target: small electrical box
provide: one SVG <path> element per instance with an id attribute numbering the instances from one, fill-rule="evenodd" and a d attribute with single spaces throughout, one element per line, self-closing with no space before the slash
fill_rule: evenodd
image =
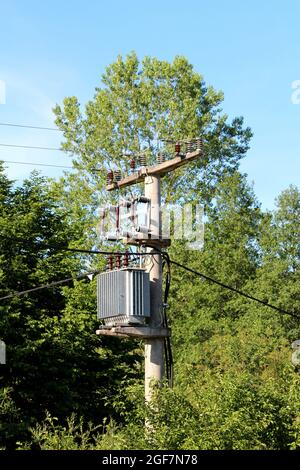
<path id="1" fill-rule="evenodd" d="M 140 324 L 145 324 L 150 315 L 150 285 L 149 274 L 142 269 L 136 268 L 123 268 L 125 269 L 113 270 L 102 273 L 97 276 L 97 315 L 98 319 L 103 320 L 106 325 L 111 326 Z"/>

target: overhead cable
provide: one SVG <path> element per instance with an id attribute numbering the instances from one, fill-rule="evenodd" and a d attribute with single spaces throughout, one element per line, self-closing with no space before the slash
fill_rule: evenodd
<path id="1" fill-rule="evenodd" d="M 62 132 L 61 129 L 57 128 L 45 127 L 41 126 L 37 126 L 22 124 L 8 123 L 4 122 L 0 122 L 0 126 L 16 127 L 21 128 L 27 128 L 32 129 L 45 130 Z"/>

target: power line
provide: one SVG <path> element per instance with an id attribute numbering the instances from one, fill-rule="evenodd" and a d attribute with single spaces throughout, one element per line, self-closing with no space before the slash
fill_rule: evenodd
<path id="1" fill-rule="evenodd" d="M 62 280 L 51 282 L 53 283 L 46 284 L 22 291 L 12 293 L 2 297 L 0 297 L 0 301 L 22 296 L 28 293 L 35 292 L 39 290 L 55 287 L 55 286 L 67 283 L 74 280 L 78 280 L 91 275 L 97 274 L 102 271 L 96 270 L 98 271 L 93 271 L 79 275 L 75 277 L 67 278 Z M 122 255 L 137 256 L 135 255 L 146 256 L 152 256 L 154 253 L 141 253 L 121 252 L 97 251 L 83 250 L 59 247 L 60 250 L 66 251 L 90 253 L 95 254 L 114 255 L 118 254 Z M 45 249 L 50 248 L 55 248 L 55 246 L 45 246 Z M 20 238 L 16 240 L 21 240 Z M 161 254 L 160 252 L 156 254 Z"/>
<path id="2" fill-rule="evenodd" d="M 26 149 L 31 149 L 48 150 L 65 152 L 69 152 L 71 151 L 60 149 L 62 148 L 46 147 L 34 146 L 24 145 L 8 144 L 0 143 L 0 146 L 5 147 L 10 147 Z"/>
<path id="3" fill-rule="evenodd" d="M 86 273 L 73 277 L 53 282 L 22 291 L 12 293 L 2 297 L 0 297 L 0 301 L 22 296 L 28 293 L 35 292 L 39 290 L 55 287 L 55 286 L 67 283 L 74 280 L 78 280 L 86 277 L 92 275 L 102 272 L 98 270 L 97 271 L 93 271 Z M 152 253 L 134 253 L 126 252 L 122 253 L 114 252 L 101 251 L 97 252 L 93 251 L 93 254 L 98 253 L 96 254 L 114 255 L 116 254 L 125 255 L 125 254 L 134 256 L 139 255 L 148 256 L 152 256 Z M 85 250 L 67 249 L 61 248 L 62 250 L 73 251 L 82 251 L 85 253 L 90 250 Z"/>
<path id="4" fill-rule="evenodd" d="M 0 298 L 0 301 L 15 297 L 19 297 L 29 293 L 48 288 L 56 287 L 55 286 L 67 283 L 71 281 L 82 279 L 82 278 L 99 273 L 99 271 L 93 271 L 83 274 L 79 275 L 75 277 L 68 278 L 61 280 L 52 282 L 48 284 L 43 285 L 33 288 L 22 291 L 12 293 L 7 295 Z"/>
<path id="5" fill-rule="evenodd" d="M 140 256 L 147 256 L 160 255 L 166 258 L 168 263 L 175 265 L 193 274 L 201 277 L 224 288 L 229 290 L 249 299 L 257 302 L 265 306 L 275 310 L 280 313 L 288 315 L 295 318 L 300 319 L 300 316 L 297 315 L 264 301 L 233 287 L 223 283 L 213 278 L 188 267 L 181 264 L 169 258 L 167 254 L 159 251 L 150 253 L 142 253 L 136 252 L 136 253 L 116 251 L 88 250 L 63 247 L 56 245 L 45 245 L 43 249 L 57 248 L 60 250 L 74 252 L 90 254 L 111 255 L 119 255 Z M 46 285 L 35 288 L 28 291 L 24 291 L 24 293 L 31 292 L 37 290 L 47 288 L 57 284 L 55 283 L 50 284 Z M 8 296 L 0 298 L 0 301 L 9 298 L 19 295 L 21 293 L 13 293 Z M 77 279 L 79 277 L 71 278 L 61 281 L 57 281 L 58 284 L 61 283 L 67 282 L 73 279 Z M 94 273 L 88 273 L 78 276 L 83 277 Z M 20 241 L 23 239 L 17 239 Z"/>
<path id="6" fill-rule="evenodd" d="M 171 272 L 169 259 L 169 255 L 166 253 L 164 253 L 164 257 L 163 270 L 165 265 L 167 266 L 167 269 L 165 285 L 163 307 L 163 313 L 164 327 L 167 328 L 169 327 L 168 316 L 167 317 L 168 299 L 171 282 Z M 169 336 L 164 338 L 164 346 L 166 371 L 166 375 L 169 382 L 169 385 L 172 389 L 173 385 L 173 357 L 171 341 Z"/>
<path id="7" fill-rule="evenodd" d="M 29 162 L 11 161 L 5 160 L 1 160 L 0 158 L 0 161 L 7 163 L 19 164 L 23 165 L 38 166 L 49 167 L 62 168 L 69 169 L 73 169 L 73 167 L 69 166 L 56 165 L 52 164 L 46 164 Z"/>
<path id="8" fill-rule="evenodd" d="M 136 252 L 130 252 L 108 251 L 88 250 L 79 249 L 67 248 L 60 247 L 61 250 L 66 251 L 74 252 L 91 254 L 112 255 L 124 255 L 126 254 L 130 256 L 146 256 L 159 255 L 163 255 L 163 253 L 159 251 L 150 253 Z"/>
<path id="9" fill-rule="evenodd" d="M 235 288 L 225 284 L 204 274 L 190 268 L 170 259 L 169 262 L 191 273 L 199 276 L 224 288 L 225 288 L 234 292 L 249 299 L 257 302 L 263 305 L 273 309 L 281 313 L 281 314 L 285 314 L 291 316 L 295 318 L 300 319 L 300 316 L 297 315 L 283 309 L 275 306 L 269 303 L 248 294 Z"/>
<path id="10" fill-rule="evenodd" d="M 29 125 L 22 124 L 6 123 L 0 122 L 0 126 L 5 126 L 23 128 L 35 129 L 44 130 L 55 131 L 62 132 L 61 129 L 57 128 L 46 127 Z"/>
<path id="11" fill-rule="evenodd" d="M 166 253 L 160 252 L 151 254 L 159 254 L 166 258 L 167 262 L 175 265 L 190 272 L 218 285 L 234 292 L 249 299 L 257 302 L 263 305 L 271 308 L 279 312 L 279 313 L 286 314 L 295 318 L 300 319 L 300 316 L 297 315 L 257 298 L 226 284 L 223 283 L 213 278 L 190 268 L 170 259 Z M 87 250 L 73 249 L 67 248 L 64 250 L 71 251 L 80 252 L 92 254 L 117 254 L 116 252 L 106 252 L 94 250 Z M 134 255 L 140 255 L 144 256 L 148 253 L 134 253 Z M 118 254 L 124 254 L 126 253 L 119 252 Z"/>
<path id="12" fill-rule="evenodd" d="M 57 244 L 52 244 L 50 245 L 44 244 L 37 247 L 40 250 L 56 249 L 58 251 L 68 251 L 76 253 L 94 254 L 107 255 L 117 255 L 140 256 L 145 256 L 160 255 L 165 256 L 165 254 L 160 251 L 150 253 L 140 252 L 133 252 L 125 251 L 127 252 L 116 251 L 94 250 L 71 248 Z M 20 243 L 31 246 L 31 243 L 26 239 L 19 237 L 10 238 L 8 239 L 11 240 L 15 243 Z M 0 234 L 0 239 L 7 239 L 8 237 Z"/>

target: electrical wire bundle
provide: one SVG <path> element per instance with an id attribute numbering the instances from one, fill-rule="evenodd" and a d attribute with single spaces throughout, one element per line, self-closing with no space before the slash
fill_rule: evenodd
<path id="1" fill-rule="evenodd" d="M 167 307 L 168 309 L 168 298 L 170 289 L 171 279 L 171 273 L 170 260 L 168 254 L 164 252 L 163 256 L 164 258 L 163 269 L 166 265 L 167 268 L 165 284 L 164 298 L 163 305 L 163 326 L 168 329 Z M 164 338 L 165 365 L 166 369 L 166 376 L 168 381 L 171 388 L 173 387 L 173 357 L 172 350 L 171 341 L 169 336 Z"/>

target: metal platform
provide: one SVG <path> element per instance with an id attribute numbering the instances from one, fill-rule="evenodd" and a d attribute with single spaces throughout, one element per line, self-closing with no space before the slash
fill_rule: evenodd
<path id="1" fill-rule="evenodd" d="M 106 326 L 101 326 L 96 332 L 97 335 L 110 336 L 128 338 L 138 338 L 142 339 L 153 338 L 151 339 L 170 337 L 171 335 L 171 328 L 158 328 L 138 326 L 114 326 L 110 327 Z"/>
<path id="2" fill-rule="evenodd" d="M 159 238 L 139 238 L 135 239 L 129 238 L 122 238 L 122 243 L 126 244 L 139 246 L 140 245 L 155 248 L 166 248 L 170 246 L 171 244 L 171 239 L 163 238 L 165 239 Z"/>

